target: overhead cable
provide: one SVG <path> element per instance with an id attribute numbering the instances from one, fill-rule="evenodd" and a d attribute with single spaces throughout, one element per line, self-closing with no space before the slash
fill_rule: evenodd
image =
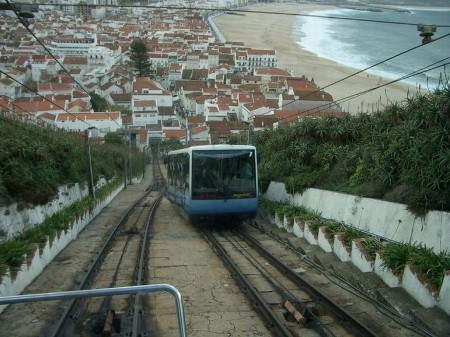
<path id="1" fill-rule="evenodd" d="M 82 85 L 77 81 L 63 65 L 52 53 L 40 40 L 33 32 L 28 26 L 28 21 L 21 17 L 9 0 L 5 0 L 8 5 L 10 6 L 17 17 L 22 24 L 27 30 L 35 39 L 47 52 L 58 64 L 67 74 L 80 88 L 82 90 L 92 99 L 93 99 L 90 95 L 90 93 L 86 91 Z M 123 128 L 117 122 L 114 117 L 110 119 L 115 123 L 121 128 Z M 110 117 L 111 117 L 108 112 L 104 112 Z M 69 112 L 65 110 L 68 113 L 75 117 L 74 115 Z M 88 124 L 92 127 L 93 127 L 91 124 L 87 123 Z"/>
<path id="2" fill-rule="evenodd" d="M 0 73 L 3 74 L 10 79 L 24 87 L 30 91 L 36 94 L 45 100 L 54 105 L 65 112 L 71 115 L 77 119 L 85 123 L 91 127 L 93 127 L 94 126 L 80 118 L 68 111 L 63 107 L 50 100 L 38 92 L 28 86 L 20 81 L 11 76 L 7 73 L 0 69 Z"/>
<path id="3" fill-rule="evenodd" d="M 306 117 L 308 112 L 321 112 L 320 108 L 325 108 L 330 106 L 330 104 L 336 104 L 344 102 L 362 95 L 378 89 L 391 84 L 395 83 L 419 74 L 425 73 L 428 71 L 443 67 L 450 65 L 450 61 L 446 63 L 442 64 L 433 67 L 427 66 L 413 72 L 409 74 L 396 79 L 381 85 L 359 92 L 331 102 L 327 102 L 326 104 L 294 114 L 287 117 L 281 118 L 280 121 L 302 115 L 306 114 Z M 448 57 L 432 64 L 433 65 L 437 63 L 443 62 L 445 60 L 449 59 L 450 57 Z"/>

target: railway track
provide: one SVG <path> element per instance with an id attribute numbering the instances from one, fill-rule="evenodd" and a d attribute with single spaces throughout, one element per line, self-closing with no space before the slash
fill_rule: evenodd
<path id="1" fill-rule="evenodd" d="M 107 241 L 93 262 L 91 267 L 81 285 L 80 290 L 122 287 L 127 286 L 136 286 L 146 283 L 147 279 L 144 268 L 147 263 L 147 255 L 149 238 L 151 234 L 152 217 L 163 195 L 153 187 L 148 190 L 130 209 L 112 232 Z M 74 336 L 86 329 L 95 333 L 120 330 L 130 331 L 130 336 L 138 336 L 139 331 L 147 329 L 140 326 L 138 308 L 143 306 L 142 299 L 139 293 L 129 297 L 125 296 L 98 298 L 79 300 L 73 300 L 50 336 Z"/>
<path id="2" fill-rule="evenodd" d="M 150 329 L 142 314 L 146 309 L 145 297 L 141 292 L 153 292 L 155 287 L 144 286 L 144 291 L 134 291 L 134 287 L 151 283 L 148 278 L 148 263 L 149 251 L 148 247 L 151 237 L 154 216 L 164 195 L 163 177 L 157 156 L 154 156 L 150 180 L 151 184 L 144 190 L 140 187 L 129 185 L 127 189 L 133 194 L 140 190 L 140 196 L 126 203 L 125 211 L 112 212 L 120 215 L 117 219 L 96 228 L 91 226 L 80 234 L 80 238 L 69 245 L 74 247 L 72 253 L 69 246 L 57 259 L 69 261 L 69 265 L 75 264 L 74 268 L 64 268 L 49 270 L 51 281 L 36 282 L 28 287 L 28 292 L 33 294 L 1 299 L 9 303 L 18 304 L 6 309 L 0 320 L 1 330 L 10 332 L 9 336 L 46 336 L 50 337 L 63 336 L 96 336 L 100 334 L 106 336 L 140 336 Z M 177 290 L 163 284 L 160 291 L 168 292 L 177 297 Z M 62 283 L 71 278 L 75 278 L 75 284 L 71 287 L 69 282 L 66 288 Z M 40 323 L 27 329 L 23 321 Z M 100 290 L 105 296 L 93 296 Z M 82 266 L 82 270 L 76 270 L 77 265 Z M 15 325 L 9 317 L 14 317 Z M 91 246 L 96 248 L 91 252 Z M 49 278 L 43 273 L 43 278 Z M 33 308 L 30 313 L 27 308 Z M 39 312 L 49 312 L 43 315 Z"/>
<path id="3" fill-rule="evenodd" d="M 117 223 L 98 254 L 93 260 L 78 290 L 113 288 L 129 286 L 137 286 L 149 283 L 145 268 L 148 263 L 148 245 L 150 241 L 154 216 L 163 196 L 163 190 L 160 182 L 162 178 L 158 163 L 154 160 L 153 171 L 154 183 L 146 189 L 142 196 L 133 203 L 125 213 L 121 220 Z M 132 337 L 138 336 L 149 329 L 141 318 L 142 309 L 145 308 L 144 298 L 139 292 L 128 296 L 108 296 L 101 298 L 75 299 L 70 302 L 61 318 L 53 328 L 50 337 L 88 335 L 89 333 L 115 336 L 114 332 L 120 332 Z"/>
<path id="4" fill-rule="evenodd" d="M 275 336 L 427 336 L 428 333 L 383 308 L 381 304 L 375 305 L 362 294 L 355 294 L 337 281 L 330 282 L 330 276 L 324 274 L 321 268 L 305 261 L 297 255 L 285 249 L 256 228 L 243 224 L 233 229 L 216 230 L 206 227 L 202 229 L 202 233 L 234 277 L 255 308 L 264 318 Z"/>
<path id="5" fill-rule="evenodd" d="M 94 220 L 76 242 L 65 250 L 26 292 L 33 293 L 53 292 L 45 298 L 64 299 L 56 292 L 75 289 L 76 297 L 48 306 L 43 303 L 22 304 L 0 316 L 0 337 L 7 331 L 9 337 L 54 336 L 98 336 L 103 333 L 113 336 L 182 336 L 182 330 L 177 335 L 177 309 L 167 294 L 157 292 L 144 296 L 141 291 L 123 293 L 124 287 L 142 284 L 171 284 L 183 295 L 183 302 L 186 307 L 186 322 L 190 337 L 261 336 L 388 336 L 403 337 L 435 335 L 417 332 L 411 324 L 406 330 L 399 318 L 387 318 L 358 294 L 352 293 L 340 285 L 321 269 L 298 252 L 292 251 L 285 241 L 279 240 L 269 231 L 244 223 L 227 230 L 197 226 L 183 219 L 181 210 L 160 194 L 161 179 L 155 166 L 150 184 L 140 187 L 131 185 L 123 193 L 132 192 L 133 198 L 113 200 L 112 207 L 103 214 L 106 219 L 98 223 Z M 230 273 L 216 255 L 231 256 L 234 268 Z M 100 298 L 88 295 L 91 289 L 111 289 Z M 56 335 L 56 324 L 62 320 L 63 311 L 67 320 Z M 212 234 L 221 246 L 211 249 L 212 238 L 205 239 Z M 243 288 L 245 295 L 256 289 L 249 301 L 242 295 Z M 265 257 L 260 254 L 260 249 L 271 252 Z M 238 276 L 248 280 L 236 283 Z M 152 228 L 152 210 L 156 217 Z M 136 202 L 134 209 L 127 205 Z M 73 301 L 74 307 L 68 308 Z M 117 325 L 120 321 L 120 333 Z M 150 245 L 142 249 L 150 241 Z"/>

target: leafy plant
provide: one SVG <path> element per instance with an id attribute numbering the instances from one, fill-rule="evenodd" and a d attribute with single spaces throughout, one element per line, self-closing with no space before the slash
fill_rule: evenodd
<path id="1" fill-rule="evenodd" d="M 21 265 L 25 263 L 27 254 L 31 251 L 31 248 L 26 241 L 23 241 L 19 239 L 13 239 L 0 244 L 0 260 L 3 265 L 7 265 L 10 271 L 14 273 L 21 269 Z"/>
<path id="2" fill-rule="evenodd" d="M 376 256 L 376 252 L 380 250 L 382 247 L 382 245 L 380 241 L 376 238 L 372 237 L 369 237 L 364 240 L 361 243 L 366 253 L 374 260 L 375 260 Z"/>
<path id="3" fill-rule="evenodd" d="M 415 244 L 411 245 L 402 243 L 388 242 L 383 248 L 381 252 L 381 256 L 383 261 L 382 265 L 385 267 L 390 269 L 393 273 L 399 277 L 403 276 L 403 272 L 407 262 L 409 261 L 412 252 L 416 249 Z"/>
<path id="4" fill-rule="evenodd" d="M 57 194 L 59 186 L 77 183 L 84 183 L 87 179 L 85 158 L 85 138 L 68 132 L 55 132 L 54 130 L 29 124 L 22 124 L 18 127 L 0 118 L 0 136 L 2 140 L 0 144 L 0 205 L 6 205 L 16 202 L 35 205 L 45 204 L 52 200 Z M 122 176 L 124 172 L 124 161 L 125 149 L 123 145 L 107 142 L 103 144 L 91 143 L 91 149 L 92 165 L 95 184 L 101 177 L 107 180 Z M 142 173 L 143 163 L 142 155 L 138 151 L 132 150 L 132 161 L 133 175 L 136 176 Z"/>
<path id="5" fill-rule="evenodd" d="M 275 129 L 254 133 L 254 142 L 261 157 L 259 164 L 259 177 L 262 186 L 267 186 L 270 181 L 284 182 L 290 194 L 301 193 L 307 188 L 314 187 L 349 193 L 372 198 L 383 198 L 387 196 L 391 202 L 404 202 L 414 215 L 423 216 L 430 210 L 450 211 L 450 183 L 448 172 L 450 161 L 450 139 L 448 138 L 450 97 L 449 88 L 444 88 L 433 93 L 413 96 L 403 103 L 395 103 L 376 113 L 337 118 L 329 117 L 322 119 L 307 118 L 293 125 L 284 125 Z M 409 194 L 390 193 L 402 186 L 408 186 Z"/>
<path id="6" fill-rule="evenodd" d="M 121 179 L 113 179 L 96 192 L 96 199 L 88 196 L 80 200 L 76 201 L 71 205 L 48 217 L 40 225 L 25 231 L 13 239 L 1 242 L 0 245 L 0 276 L 4 275 L 8 267 L 13 272 L 17 272 L 26 261 L 26 256 L 32 252 L 32 248 L 34 244 L 43 245 L 49 236 L 51 241 L 59 231 L 68 230 L 80 216 L 89 211 L 97 202 L 103 198 L 121 183 Z"/>
<path id="7" fill-rule="evenodd" d="M 364 238 L 361 243 L 366 253 L 374 260 L 376 256 L 376 252 L 380 252 L 383 262 L 383 266 L 392 270 L 394 274 L 401 278 L 405 267 L 408 262 L 418 267 L 430 283 L 434 285 L 438 290 L 441 286 L 445 272 L 450 269 L 450 255 L 445 252 L 439 254 L 435 254 L 432 249 L 428 249 L 417 243 L 411 244 L 392 242 L 384 244 L 375 237 L 371 237 L 370 235 L 359 230 L 333 221 L 321 218 L 319 214 L 310 211 L 302 207 L 289 205 L 289 203 L 276 202 L 265 199 L 260 199 L 260 205 L 271 214 L 287 215 L 289 219 L 296 217 L 306 221 L 310 221 L 309 228 L 313 234 L 317 235 L 318 229 L 322 226 L 326 226 L 328 234 L 332 236 L 338 232 L 344 232 L 343 239 L 345 244 L 351 248 L 353 239 Z"/>
<path id="8" fill-rule="evenodd" d="M 352 245 L 352 241 L 355 239 L 360 238 L 364 238 L 368 237 L 368 235 L 352 227 L 347 227 L 344 233 L 343 238 L 345 244 L 349 247 L 353 246 Z"/>
<path id="9" fill-rule="evenodd" d="M 345 230 L 345 228 L 342 224 L 334 222 L 330 222 L 327 227 L 327 231 L 329 236 L 333 237 L 336 233 L 341 232 Z"/>
<path id="10" fill-rule="evenodd" d="M 427 248 L 419 244 L 411 253 L 410 257 L 411 263 L 419 268 L 422 274 L 426 277 L 428 281 L 436 287 L 436 289 L 440 289 L 446 271 L 450 269 L 450 256 L 446 252 L 442 252 L 439 254 L 434 253 L 433 248 Z"/>
<path id="11" fill-rule="evenodd" d="M 323 224 L 320 220 L 321 219 L 312 219 L 309 223 L 308 225 L 309 229 L 310 230 L 312 234 L 317 235 L 320 227 L 324 225 Z"/>

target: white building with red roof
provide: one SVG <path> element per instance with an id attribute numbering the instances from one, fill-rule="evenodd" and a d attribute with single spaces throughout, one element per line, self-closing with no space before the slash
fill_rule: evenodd
<path id="1" fill-rule="evenodd" d="M 21 88 L 17 83 L 12 80 L 8 78 L 1 78 L 0 81 L 0 94 L 3 95 L 7 96 L 9 98 L 14 99 L 19 96 L 20 96 Z"/>
<path id="2" fill-rule="evenodd" d="M 249 122 L 253 120 L 255 116 L 267 115 L 274 114 L 273 109 L 272 109 L 268 107 L 264 104 L 260 102 L 256 102 L 254 103 L 247 103 L 242 105 L 241 110 L 241 116 L 240 120 L 245 122 Z"/>
<path id="3" fill-rule="evenodd" d="M 139 77 L 134 80 L 133 85 L 133 95 L 132 97 L 133 101 L 146 100 L 155 100 L 157 106 L 172 106 L 173 103 L 172 96 L 169 91 L 168 91 L 159 83 L 150 79 L 149 77 Z"/>
<path id="4" fill-rule="evenodd" d="M 107 132 L 114 132 L 122 128 L 122 120 L 120 112 L 107 112 L 93 112 L 67 113 L 60 113 L 56 115 L 53 121 L 47 120 L 54 123 L 58 127 L 73 132 L 82 132 L 89 128 L 94 127 L 98 130 L 98 136 L 103 138 Z"/>
<path id="5" fill-rule="evenodd" d="M 144 126 L 150 124 L 157 124 L 161 122 L 162 118 L 159 113 L 159 108 L 169 107 L 173 107 L 173 99 L 171 94 L 159 83 L 147 77 L 138 77 L 133 83 L 133 90 L 131 106 L 133 115 L 133 126 Z"/>
<path id="6" fill-rule="evenodd" d="M 68 101 L 62 100 L 55 100 L 51 101 L 40 98 L 42 100 L 30 101 L 18 101 L 14 103 L 14 109 L 17 113 L 21 114 L 25 113 L 28 114 L 32 114 L 39 117 L 41 115 L 45 113 L 49 113 L 54 115 L 65 112 L 68 106 Z"/>
<path id="7" fill-rule="evenodd" d="M 41 95 L 45 96 L 46 95 L 71 95 L 73 90 L 73 84 L 61 83 L 51 83 L 53 82 L 45 83 L 39 83 L 41 82 L 37 83 L 37 92 Z"/>
<path id="8" fill-rule="evenodd" d="M 175 82 L 179 80 L 181 80 L 182 76 L 183 65 L 181 63 L 173 62 L 171 63 L 170 63 L 168 71 L 169 71 L 168 76 L 169 86 L 174 85 Z"/>
<path id="9" fill-rule="evenodd" d="M 150 99 L 148 100 L 133 100 L 132 110 L 133 126 L 144 126 L 148 124 L 157 124 L 161 119 L 158 115 L 158 108 L 155 100 Z"/>
<path id="10" fill-rule="evenodd" d="M 279 68 L 273 67 L 262 67 L 264 68 L 259 68 L 255 69 L 254 74 L 255 76 L 259 76 L 261 79 L 261 83 L 266 84 L 270 82 L 275 79 L 284 78 L 288 78 L 292 76 L 288 71 Z"/>

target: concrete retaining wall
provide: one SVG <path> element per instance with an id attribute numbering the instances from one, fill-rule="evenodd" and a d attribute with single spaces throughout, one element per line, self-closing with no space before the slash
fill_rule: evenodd
<path id="1" fill-rule="evenodd" d="M 52 238 L 52 240 L 48 239 L 44 247 L 36 247 L 33 257 L 27 257 L 29 263 L 22 266 L 21 270 L 16 273 L 13 278 L 9 271 L 2 277 L 0 287 L 0 296 L 11 296 L 20 294 L 43 270 L 71 241 L 76 239 L 78 235 L 91 220 L 100 213 L 103 208 L 110 203 L 113 198 L 123 189 L 123 184 L 107 197 L 96 205 L 92 212 L 87 212 L 75 222 L 69 230 L 60 232 L 56 237 Z M 38 212 L 36 209 L 24 210 L 29 214 L 35 215 L 35 217 L 18 213 L 14 213 L 13 221 L 8 224 L 12 227 L 20 219 L 28 219 L 27 225 L 35 224 L 36 219 L 45 219 L 44 214 L 52 214 L 57 211 L 51 206 L 42 206 Z M 68 198 L 61 203 L 66 202 L 75 195 L 82 197 L 83 193 L 78 194 L 73 191 Z M 4 305 L 0 307 L 0 314 L 8 306 Z M 49 209 L 49 213 L 42 212 Z M 18 226 L 23 229 L 27 226 Z M 14 232 L 12 229 L 8 232 Z M 71 202 L 77 201 L 73 199 Z"/>
<path id="2" fill-rule="evenodd" d="M 323 218 L 330 219 L 353 226 L 360 230 L 365 231 L 380 237 L 399 242 L 412 244 L 416 242 L 422 244 L 438 253 L 445 251 L 450 252 L 450 213 L 446 212 L 431 211 L 423 218 L 418 218 L 407 210 L 405 205 L 375 199 L 365 198 L 334 192 L 315 189 L 308 189 L 302 194 L 288 194 L 283 183 L 271 182 L 264 198 L 275 201 L 287 201 L 294 205 L 301 206 L 319 212 Z"/>
<path id="3" fill-rule="evenodd" d="M 291 195 L 287 193 L 283 183 L 272 182 L 264 197 L 273 201 L 287 202 L 313 210 L 320 213 L 322 217 L 351 225 L 361 230 L 395 241 L 407 243 L 420 242 L 428 247 L 432 247 L 436 253 L 443 251 L 450 251 L 450 214 L 445 212 L 431 212 L 423 219 L 417 219 L 407 211 L 405 205 L 321 190 L 309 189 L 301 195 Z M 337 233 L 333 239 L 333 245 L 330 244 L 331 238 L 327 238 L 324 228 L 320 228 L 317 238 L 309 229 L 308 223 L 295 218 L 292 224 L 287 224 L 284 215 L 278 214 L 268 220 L 282 228 L 287 228 L 298 237 L 304 237 L 310 244 L 318 245 L 326 252 L 332 251 L 342 262 L 350 261 L 363 272 L 375 272 L 389 287 L 402 287 L 423 306 L 428 308 L 436 305 L 450 315 L 450 271 L 447 271 L 439 293 L 424 281 L 424 277 L 413 266 L 407 265 L 401 278 L 397 277 L 394 273 L 383 266 L 383 261 L 378 253 L 374 262 L 365 252 L 361 244 L 361 239 L 354 239 L 351 247 L 347 247 L 342 238 L 342 233 Z"/>
<path id="4" fill-rule="evenodd" d="M 63 186 L 58 189 L 58 195 L 50 202 L 44 205 L 29 207 L 19 203 L 15 203 L 4 207 L 0 207 L 0 230 L 5 239 L 10 239 L 18 234 L 35 227 L 35 226 L 40 224 L 48 217 L 64 208 L 69 206 L 76 201 L 88 195 L 88 187 L 77 184 L 69 186 Z"/>

